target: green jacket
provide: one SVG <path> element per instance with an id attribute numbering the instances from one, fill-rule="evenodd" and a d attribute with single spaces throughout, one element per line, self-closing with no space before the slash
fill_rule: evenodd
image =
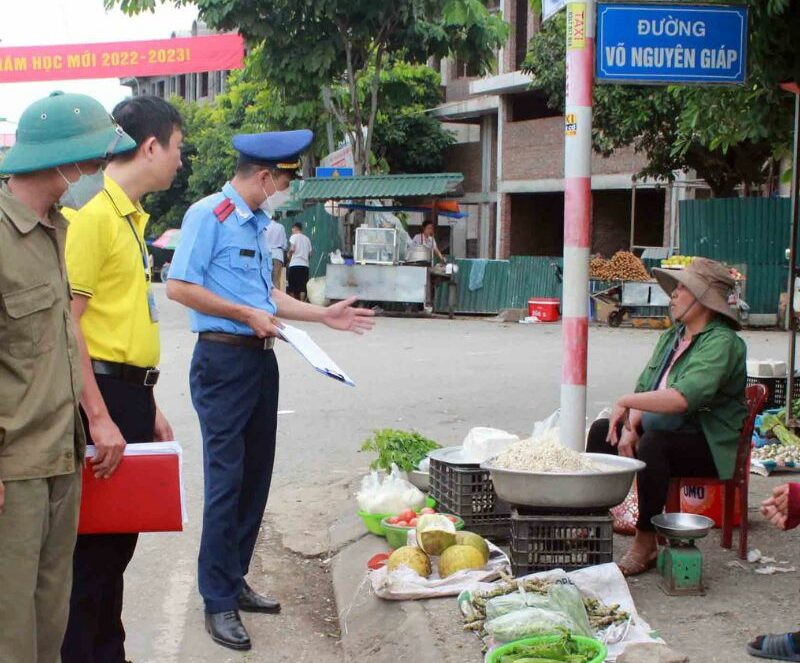
<path id="1" fill-rule="evenodd" d="M 721 480 L 733 477 L 738 441 L 747 412 L 744 402 L 744 392 L 746 384 L 746 345 L 729 325 L 717 318 L 709 323 L 704 330 L 694 337 L 689 347 L 673 366 L 668 376 L 667 387 L 677 389 L 688 401 L 688 415 L 705 434 Z M 637 381 L 635 392 L 656 390 L 659 371 L 677 338 L 677 330 L 673 327 L 662 334 L 648 363 Z"/>

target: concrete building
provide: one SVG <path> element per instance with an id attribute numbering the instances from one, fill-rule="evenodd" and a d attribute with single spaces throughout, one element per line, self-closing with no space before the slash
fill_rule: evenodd
<path id="1" fill-rule="evenodd" d="M 5 117 L 0 117 L 0 155 L 8 151 L 16 142 L 16 136 L 17 124 L 9 121 Z"/>
<path id="2" fill-rule="evenodd" d="M 510 37 L 498 56 L 496 74 L 478 78 L 461 63 L 446 60 L 441 63 L 442 82 L 445 88 L 445 102 L 431 113 L 456 130 L 457 142 L 446 154 L 446 169 L 465 173 L 465 210 L 469 212 L 464 241 L 465 257 L 507 258 L 512 255 L 561 255 L 563 240 L 563 177 L 565 117 L 547 107 L 544 95 L 531 89 L 531 78 L 520 71 L 529 41 L 540 28 L 540 18 L 530 8 L 528 0 L 489 0 L 511 26 Z M 609 158 L 593 157 L 593 251 L 608 255 L 629 245 L 662 246 L 669 237 L 669 187 L 652 183 L 636 183 L 635 206 L 632 197 L 633 175 L 645 165 L 644 157 L 624 148 Z M 635 207 L 635 233 L 631 243 L 631 208 Z"/>
<path id="3" fill-rule="evenodd" d="M 214 100 L 218 94 L 225 93 L 228 71 L 209 71 L 200 73 L 165 76 L 139 77 L 132 77 L 121 80 L 121 84 L 131 88 L 133 96 L 149 94 L 168 99 L 173 96 L 178 96 L 187 101 L 210 102 Z M 213 30 L 206 27 L 202 22 L 194 21 L 190 31 L 173 32 L 171 37 L 186 37 L 202 35 L 215 34 Z"/>

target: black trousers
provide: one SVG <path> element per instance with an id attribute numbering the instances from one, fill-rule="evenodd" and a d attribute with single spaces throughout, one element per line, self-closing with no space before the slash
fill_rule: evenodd
<path id="1" fill-rule="evenodd" d="M 70 614 L 61 653 L 63 663 L 125 663 L 125 632 L 121 618 L 123 602 L 123 574 L 133 555 L 138 538 L 137 534 L 93 534 L 78 536 L 73 559 L 73 585 L 70 602 Z M 133 384 L 110 376 L 96 376 L 98 385 L 111 417 L 118 427 L 127 443 L 152 442 L 154 437 L 155 409 L 152 388 Z M 85 414 L 81 412 L 87 436 L 90 436 Z"/>
<path id="2" fill-rule="evenodd" d="M 646 463 L 646 468 L 639 472 L 637 478 L 638 486 L 639 514 L 637 529 L 645 531 L 654 531 L 651 521 L 652 517 L 663 512 L 667 498 L 670 478 L 675 477 L 717 477 L 718 475 L 708 444 L 703 434 L 698 432 L 650 431 L 643 434 L 638 443 L 636 457 Z M 609 419 L 601 419 L 594 422 L 589 432 L 586 452 L 618 455 L 617 448 L 606 441 L 609 430 Z"/>
<path id="3" fill-rule="evenodd" d="M 309 267 L 303 266 L 289 266 L 287 274 L 287 293 L 298 297 L 302 294 L 305 294 L 307 290 L 307 283 L 309 279 Z"/>

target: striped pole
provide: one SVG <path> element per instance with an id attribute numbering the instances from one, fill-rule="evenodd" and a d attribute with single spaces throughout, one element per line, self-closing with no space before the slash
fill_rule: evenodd
<path id="1" fill-rule="evenodd" d="M 567 3 L 566 58 L 566 73 L 564 199 L 564 247 L 562 371 L 560 437 L 565 447 L 583 451 L 585 437 L 587 356 L 588 342 L 589 253 L 591 234 L 591 161 L 592 97 L 595 9 L 594 0 Z"/>

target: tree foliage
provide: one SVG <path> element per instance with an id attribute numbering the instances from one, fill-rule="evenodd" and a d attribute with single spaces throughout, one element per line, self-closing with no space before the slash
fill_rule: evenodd
<path id="1" fill-rule="evenodd" d="M 169 227 L 179 227 L 185 211 L 195 201 L 218 190 L 232 174 L 236 159 L 232 144 L 233 134 L 308 127 L 314 128 L 317 138 L 305 165 L 311 172 L 317 159 L 328 150 L 323 125 L 326 117 L 321 100 L 291 104 L 263 75 L 261 54 L 257 50 L 246 57 L 244 70 L 230 73 L 226 91 L 209 104 L 187 102 L 178 97 L 171 99 L 184 119 L 183 166 L 169 191 L 150 194 L 144 204 L 152 216 L 151 234 L 159 234 Z M 423 111 L 441 102 L 440 76 L 428 67 L 395 61 L 381 73 L 381 105 L 376 121 L 374 149 L 377 168 L 393 172 L 433 172 L 441 169 L 443 152 L 453 139 L 437 120 Z"/>
<path id="2" fill-rule="evenodd" d="M 788 153 L 791 137 L 792 97 L 778 88 L 778 82 L 797 79 L 800 54 L 795 44 L 800 28 L 799 3 L 795 0 L 750 0 L 749 75 L 747 85 L 739 87 L 595 85 L 594 93 L 593 141 L 596 152 L 606 155 L 623 146 L 632 146 L 647 157 L 647 165 L 639 175 L 672 179 L 673 171 L 692 170 L 707 181 L 716 196 L 732 196 L 736 185 L 743 184 L 748 188 L 762 184 L 774 170 L 775 162 Z M 534 76 L 534 85 L 545 94 L 551 107 L 563 111 L 565 70 L 565 18 L 563 13 L 549 20 L 531 42 L 523 68 Z"/>
<path id="3" fill-rule="evenodd" d="M 374 130 L 379 106 L 381 71 L 397 53 L 409 62 L 424 63 L 430 58 L 452 55 L 484 72 L 492 67 L 495 50 L 505 42 L 507 27 L 499 17 L 489 12 L 481 0 L 191 0 L 199 9 L 201 19 L 214 29 L 239 31 L 251 46 L 261 45 L 265 74 L 292 103 L 323 98 L 351 142 L 358 172 L 368 172 Z M 107 8 L 119 6 L 127 13 L 153 10 L 160 1 L 178 5 L 190 4 L 189 0 L 104 0 Z M 370 93 L 365 96 L 358 93 L 365 81 Z M 346 96 L 334 94 L 336 87 L 345 87 Z"/>

